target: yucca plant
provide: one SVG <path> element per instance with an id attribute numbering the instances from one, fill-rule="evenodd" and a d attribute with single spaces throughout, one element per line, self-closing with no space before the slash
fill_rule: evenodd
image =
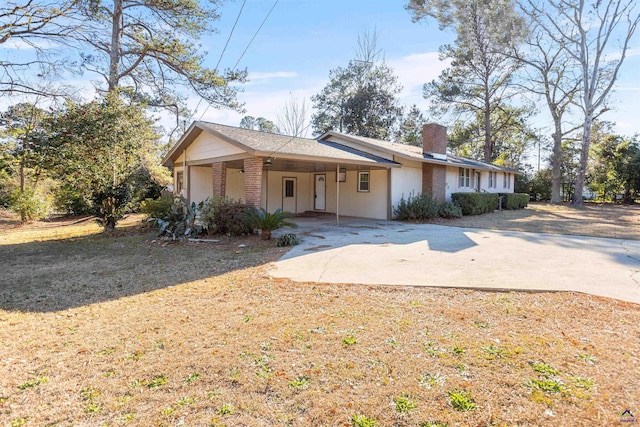
<path id="1" fill-rule="evenodd" d="M 262 239 L 267 240 L 271 240 L 272 231 L 282 227 L 296 228 L 297 224 L 287 221 L 287 219 L 291 216 L 289 212 L 284 212 L 280 209 L 277 209 L 274 213 L 267 212 L 265 209 L 262 208 L 251 211 L 242 213 L 239 217 L 245 224 L 253 229 L 257 229 L 261 230 Z"/>

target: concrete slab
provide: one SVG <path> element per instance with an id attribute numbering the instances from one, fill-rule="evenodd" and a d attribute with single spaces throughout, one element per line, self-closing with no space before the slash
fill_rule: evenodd
<path id="1" fill-rule="evenodd" d="M 274 277 L 313 282 L 474 288 L 485 289 L 547 291 L 573 291 L 640 303 L 640 241 L 459 228 L 427 224 L 409 224 L 391 221 L 374 221 L 350 218 L 345 218 L 339 227 L 330 221 L 303 219 L 302 227 L 295 231 L 302 237 L 302 242 L 270 266 L 270 274 Z"/>

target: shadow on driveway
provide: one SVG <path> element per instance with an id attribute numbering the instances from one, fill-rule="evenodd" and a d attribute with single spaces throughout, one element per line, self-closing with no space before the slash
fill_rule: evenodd
<path id="1" fill-rule="evenodd" d="M 350 218 L 343 219 L 340 226 L 336 226 L 334 221 L 303 218 L 298 231 L 304 241 L 270 266 L 270 272 L 274 277 L 289 278 L 297 281 L 451 287 L 464 287 L 484 289 L 547 291 L 575 291 L 640 303 L 640 241 L 450 227 L 430 224 L 411 224 L 392 221 L 378 221 Z"/>

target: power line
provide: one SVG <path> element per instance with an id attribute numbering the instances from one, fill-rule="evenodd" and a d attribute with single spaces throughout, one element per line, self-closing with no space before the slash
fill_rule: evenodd
<path id="1" fill-rule="evenodd" d="M 259 27 L 255 33 L 245 49 L 235 64 L 233 68 L 235 69 L 251 45 L 257 35 L 267 20 L 277 4 L 279 0 L 275 0 L 274 4 L 273 5 L 267 14 Z"/>
<path id="2" fill-rule="evenodd" d="M 218 67 L 224 54 L 225 53 L 231 38 L 242 13 L 244 7 L 246 3 L 246 0 L 243 0 L 240 10 L 232 28 L 224 47 L 218 60 L 215 69 L 217 73 Z"/>
<path id="3" fill-rule="evenodd" d="M 234 23 L 221 53 L 217 62 L 214 70 L 218 73 L 218 68 L 220 63 L 234 33 L 235 29 L 243 11 L 244 7 L 246 3 L 246 0 L 243 0 L 241 7 Z M 201 97 L 194 111 L 194 115 L 201 103 L 203 98 Z M 200 121 L 207 110 L 209 108 L 207 107 L 200 118 Z M 190 119 L 190 121 L 193 117 L 193 113 Z"/>

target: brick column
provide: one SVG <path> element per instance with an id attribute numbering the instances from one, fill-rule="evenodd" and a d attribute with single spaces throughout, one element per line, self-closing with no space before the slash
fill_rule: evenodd
<path id="1" fill-rule="evenodd" d="M 434 200 L 439 203 L 444 203 L 446 198 L 446 166 L 437 164 L 423 163 L 422 166 L 422 193 L 431 195 Z"/>
<path id="2" fill-rule="evenodd" d="M 263 169 L 263 159 L 258 157 L 252 157 L 254 158 L 244 159 L 244 184 L 245 202 L 249 205 L 259 208 L 261 207 L 262 179 Z"/>
<path id="3" fill-rule="evenodd" d="M 226 178 L 227 172 L 226 167 L 226 163 L 222 162 L 214 162 L 212 165 L 212 176 L 213 192 L 213 196 L 226 196 Z"/>

